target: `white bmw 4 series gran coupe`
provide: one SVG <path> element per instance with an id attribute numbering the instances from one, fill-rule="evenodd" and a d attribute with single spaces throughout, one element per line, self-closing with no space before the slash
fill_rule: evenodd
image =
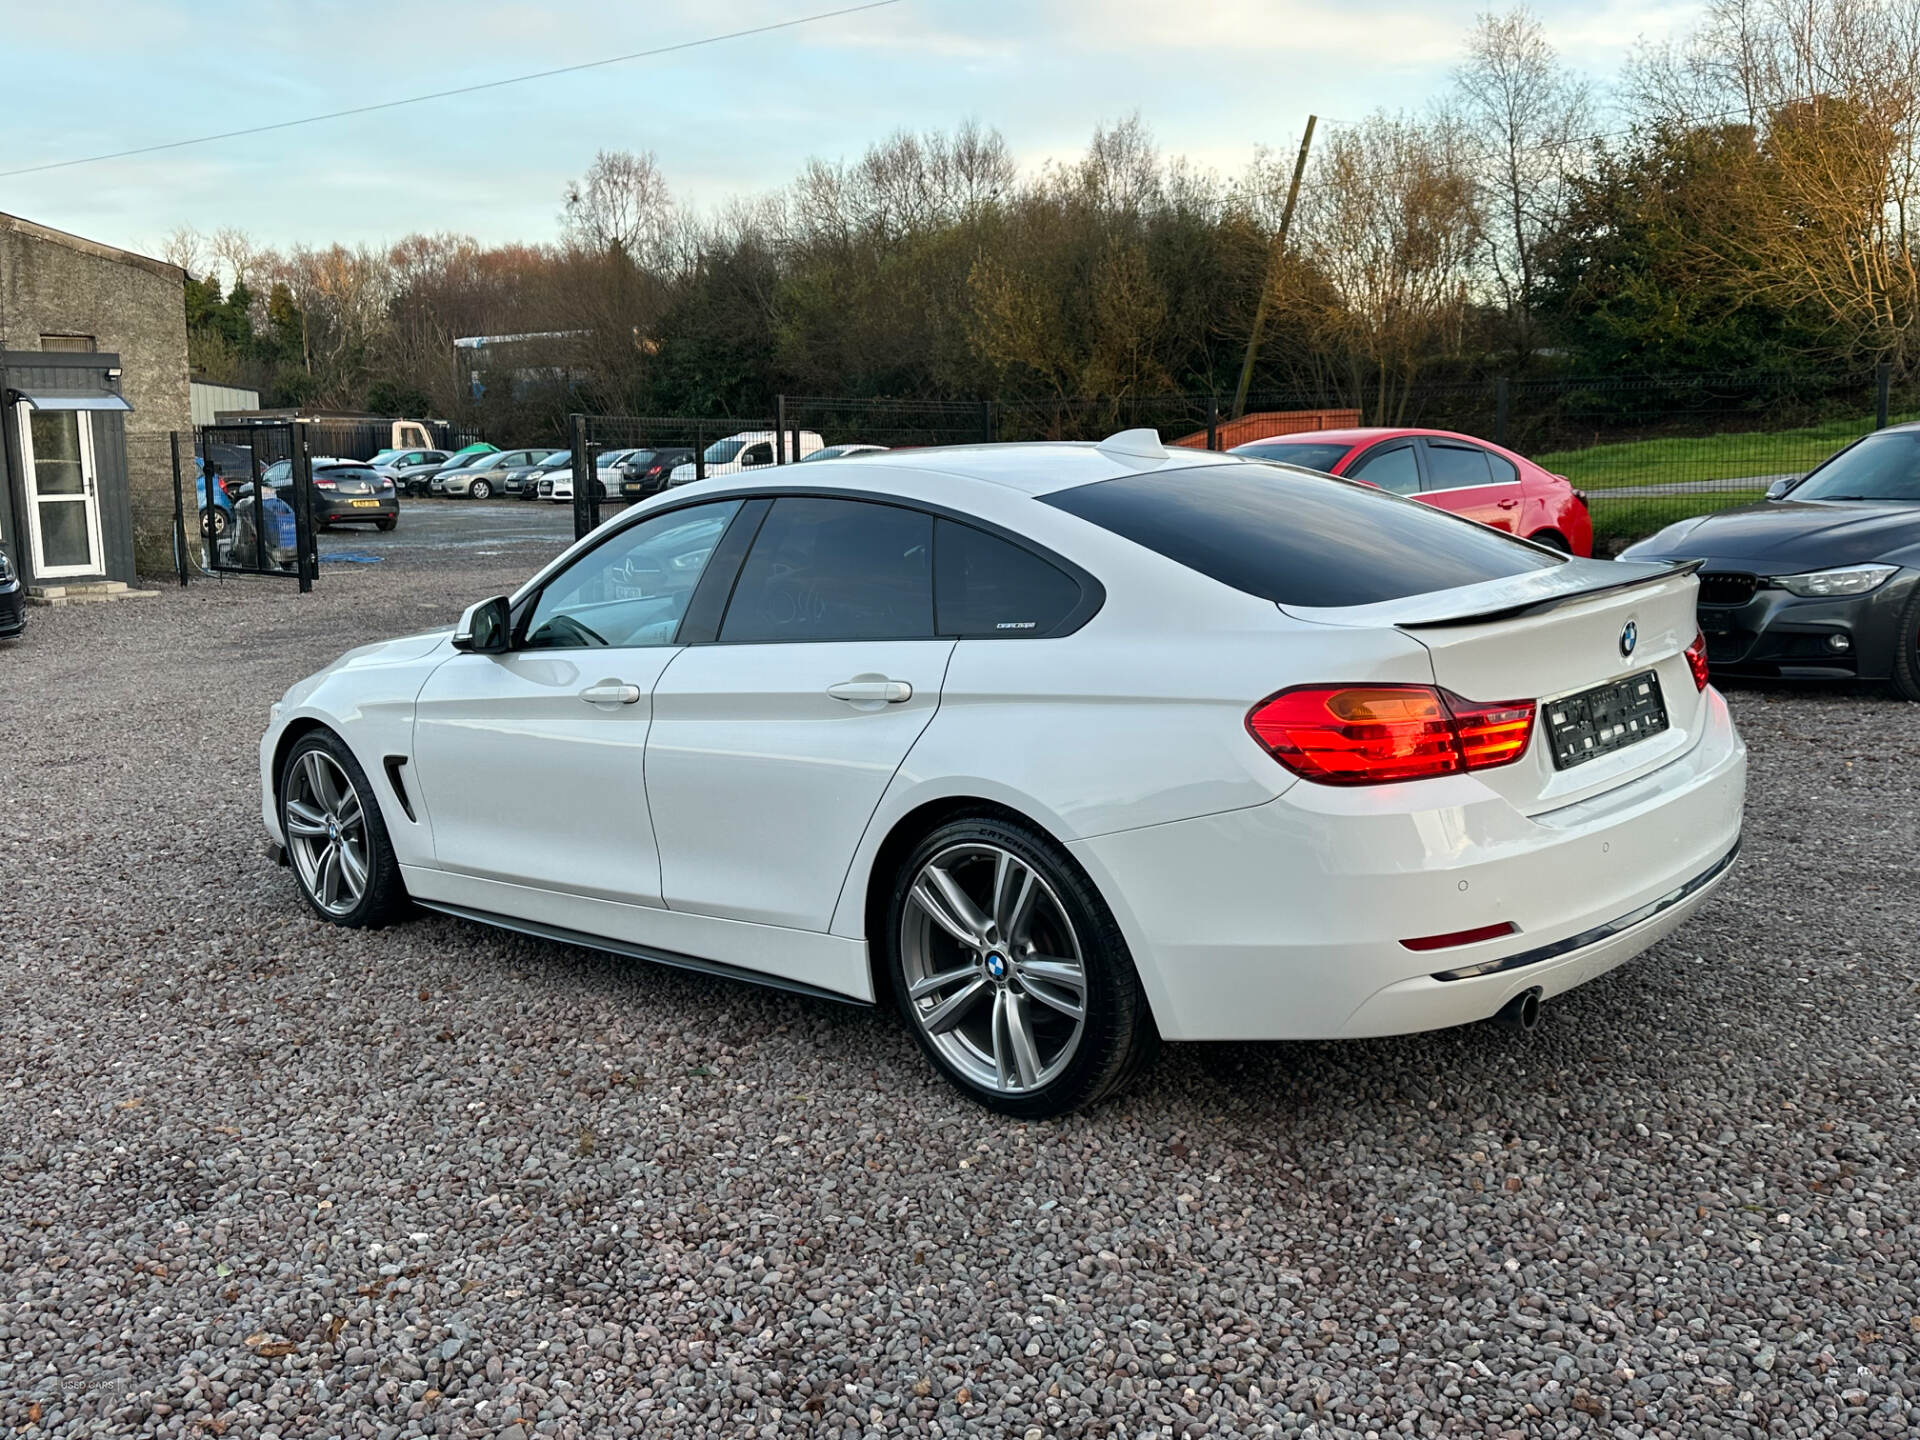
<path id="1" fill-rule="evenodd" d="M 1541 1001 L 1613 969 L 1680 926 L 1726 875 L 1740 840 L 1746 752 L 1706 671 L 1688 567 L 1575 560 L 1373 488 L 1271 463 L 1163 447 L 1149 431 L 1099 443 L 926 449 L 723 476 L 640 503 L 578 542 L 516 592 L 472 606 L 457 628 L 359 648 L 285 693 L 260 746 L 264 823 L 314 911 L 342 926 L 386 923 L 415 905 L 539 936 L 856 1002 L 892 1002 L 932 1062 L 966 1094 L 1010 1115 L 1055 1115 L 1109 1094 L 1145 1066 L 1160 1041 L 1374 1037 L 1500 1017 L 1530 1026 Z"/>

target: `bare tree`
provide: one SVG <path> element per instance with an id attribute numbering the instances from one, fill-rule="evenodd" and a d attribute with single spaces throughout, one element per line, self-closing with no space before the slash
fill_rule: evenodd
<path id="1" fill-rule="evenodd" d="M 1821 324 L 1837 353 L 1890 359 L 1905 369 L 1920 361 L 1920 264 L 1916 264 L 1914 227 L 1920 202 L 1920 0 L 1716 0 L 1686 44 L 1640 57 L 1633 76 L 1635 90 L 1654 116 L 1670 127 L 1737 130 L 1748 150 L 1747 169 L 1687 217 L 1702 268 L 1741 279 L 1756 299 Z"/>
<path id="2" fill-rule="evenodd" d="M 195 229 L 185 224 L 178 226 L 163 238 L 158 248 L 160 257 L 197 278 L 206 270 L 208 250 L 205 238 Z"/>
<path id="3" fill-rule="evenodd" d="M 1516 358 L 1524 365 L 1537 346 L 1534 312 L 1537 295 L 1540 244 L 1565 213 L 1568 175 L 1582 169 L 1591 141 L 1591 103 L 1587 85 L 1564 72 L 1535 15 L 1522 7 L 1503 15 L 1481 14 L 1469 39 L 1467 60 L 1454 73 L 1461 118 L 1478 153 L 1473 163 L 1483 224 L 1483 262 L 1506 317 Z"/>
<path id="4" fill-rule="evenodd" d="M 661 270 L 670 265 L 673 234 L 673 198 L 652 152 L 601 151 L 583 178 L 568 183 L 561 220 L 568 237 L 593 250 L 620 249 L 638 265 Z"/>
<path id="5" fill-rule="evenodd" d="M 243 230 L 229 226 L 217 230 L 208 242 L 208 247 L 230 290 L 235 283 L 252 289 L 263 270 L 266 254 Z"/>
<path id="6" fill-rule="evenodd" d="M 1296 320 L 1309 326 L 1317 343 L 1344 356 L 1351 393 L 1358 403 L 1372 385 L 1379 424 L 1396 419 L 1408 385 L 1424 361 L 1461 351 L 1473 262 L 1481 242 L 1470 156 L 1457 128 L 1378 114 L 1360 125 L 1341 129 L 1330 138 L 1301 198 L 1299 258 L 1322 283 L 1317 287 L 1287 283 L 1281 293 L 1305 298 L 1307 313 L 1288 301 Z"/>

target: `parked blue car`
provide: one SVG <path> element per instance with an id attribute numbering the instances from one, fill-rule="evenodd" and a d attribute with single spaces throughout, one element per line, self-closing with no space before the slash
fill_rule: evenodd
<path id="1" fill-rule="evenodd" d="M 217 481 L 209 487 L 203 464 L 197 456 L 195 462 L 196 507 L 201 534 L 210 536 L 214 546 L 227 545 L 234 560 L 241 563 L 255 561 L 259 547 L 255 518 L 255 500 L 250 479 L 241 489 L 238 504 Z M 260 526 L 264 531 L 266 557 L 269 562 L 284 569 L 294 564 L 297 553 L 297 528 L 293 508 L 270 491 L 262 503 Z M 209 513 L 209 488 L 212 494 L 212 509 Z"/>
<path id="2" fill-rule="evenodd" d="M 232 527 L 233 505 L 223 486 L 213 485 L 213 513 L 209 518 L 208 501 L 208 483 L 203 462 L 197 455 L 194 460 L 196 505 L 200 534 L 212 534 L 216 540 L 228 534 Z"/>

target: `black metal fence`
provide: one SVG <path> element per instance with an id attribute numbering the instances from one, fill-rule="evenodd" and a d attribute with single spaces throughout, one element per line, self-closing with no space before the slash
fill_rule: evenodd
<path id="1" fill-rule="evenodd" d="M 1895 387 L 1886 368 L 1827 377 L 1756 375 L 1508 379 L 1417 385 L 1371 381 L 1251 395 L 1243 417 L 1226 415 L 1221 397 L 1207 394 L 1034 398 L 976 401 L 780 396 L 771 417 L 576 417 L 573 424 L 577 534 L 598 524 L 608 506 L 654 493 L 642 485 L 622 493 L 602 467 L 606 455 L 628 447 L 675 447 L 693 452 L 696 473 L 741 467 L 713 442 L 747 433 L 758 437 L 740 448 L 764 463 L 788 463 L 824 446 L 863 444 L 895 448 L 1028 440 L 1095 440 L 1123 429 L 1152 428 L 1167 442 L 1223 450 L 1256 438 L 1311 429 L 1390 426 L 1449 430 L 1491 440 L 1566 478 L 1584 495 L 1595 524 L 1596 550 L 1607 554 L 1680 518 L 1761 499 L 1774 481 L 1803 473 L 1846 444 L 1891 420 L 1920 415 L 1920 385 Z"/>
<path id="2" fill-rule="evenodd" d="M 311 590 L 318 566 L 311 469 L 312 438 L 304 424 L 282 423 L 203 427 L 193 432 L 173 432 L 170 437 L 174 496 L 174 560 L 179 581 L 184 587 L 193 575 L 262 575 L 295 579 L 302 594 Z"/>
<path id="3" fill-rule="evenodd" d="M 664 417 L 575 415 L 569 420 L 570 473 L 576 538 L 596 527 L 611 508 L 642 499 L 670 487 L 678 470 L 687 479 L 705 479 L 709 475 L 792 459 L 798 452 L 776 417 Z"/>

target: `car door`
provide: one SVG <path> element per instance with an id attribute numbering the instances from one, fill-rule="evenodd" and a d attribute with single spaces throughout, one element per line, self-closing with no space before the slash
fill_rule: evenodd
<path id="1" fill-rule="evenodd" d="M 1368 448 L 1347 463 L 1340 473 L 1344 478 L 1359 480 L 1396 494 L 1411 496 L 1419 494 L 1421 489 L 1420 456 L 1411 437 L 1383 441 Z"/>
<path id="2" fill-rule="evenodd" d="M 1428 436 L 1420 440 L 1425 453 L 1426 477 L 1421 497 L 1445 510 L 1510 533 L 1516 530 L 1522 499 L 1516 471 L 1502 459 L 1497 473 L 1489 451 L 1466 440 Z"/>
<path id="3" fill-rule="evenodd" d="M 656 688 L 647 755 L 648 794 L 661 854 L 663 896 L 668 907 L 706 915 L 825 932 L 854 851 L 888 784 L 935 711 L 953 641 L 934 638 L 931 570 L 932 518 L 908 507 L 833 497 L 783 496 L 774 502 L 741 569 L 714 644 L 692 646 L 676 657 Z"/>
<path id="4" fill-rule="evenodd" d="M 416 700 L 413 769 L 425 802 L 438 867 L 517 885 L 656 906 L 661 903 L 659 862 L 647 805 L 644 760 L 655 682 L 677 654 L 681 621 L 712 553 L 740 509 L 740 501 L 728 500 L 675 509 L 617 529 L 516 606 L 515 643 L 505 654 L 458 654 L 434 671 Z"/>

